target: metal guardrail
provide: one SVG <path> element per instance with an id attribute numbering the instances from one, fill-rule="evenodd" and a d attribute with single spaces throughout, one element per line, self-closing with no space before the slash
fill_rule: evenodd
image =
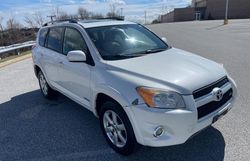
<path id="1" fill-rule="evenodd" d="M 16 51 L 18 54 L 19 50 L 20 49 L 30 47 L 32 47 L 35 43 L 35 41 L 30 41 L 26 42 L 17 44 L 15 44 L 8 46 L 4 47 L 0 47 L 0 54 L 7 53 L 12 51 Z"/>

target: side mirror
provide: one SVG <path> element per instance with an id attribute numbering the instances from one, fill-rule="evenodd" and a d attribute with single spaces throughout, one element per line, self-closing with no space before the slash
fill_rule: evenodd
<path id="1" fill-rule="evenodd" d="M 68 51 L 67 58 L 69 62 L 85 62 L 86 60 L 86 55 L 83 51 L 79 50 L 74 50 L 69 52 Z"/>
<path id="2" fill-rule="evenodd" d="M 165 37 L 160 38 L 166 43 L 167 43 L 167 38 Z"/>

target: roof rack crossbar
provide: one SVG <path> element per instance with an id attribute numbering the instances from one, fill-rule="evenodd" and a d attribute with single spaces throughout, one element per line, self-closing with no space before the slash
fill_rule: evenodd
<path id="1" fill-rule="evenodd" d="M 113 20 L 117 20 L 124 21 L 124 16 L 120 16 L 122 17 L 105 17 L 95 18 L 93 18 L 98 20 L 99 18 L 100 20 L 104 19 L 105 21 L 105 19 L 109 20 L 107 19 Z"/>
<path id="2" fill-rule="evenodd" d="M 47 25 L 57 23 L 64 22 L 77 23 L 77 20 L 73 19 L 64 19 L 62 20 L 56 20 L 45 23 L 43 26 L 49 26 Z"/>

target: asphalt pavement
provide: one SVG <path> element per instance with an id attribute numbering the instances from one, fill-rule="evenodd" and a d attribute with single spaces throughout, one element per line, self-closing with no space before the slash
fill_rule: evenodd
<path id="1" fill-rule="evenodd" d="M 234 107 L 228 114 L 218 121 L 211 127 L 208 128 L 181 145 L 159 148 L 140 147 L 134 154 L 126 157 L 120 155 L 114 152 L 107 144 L 101 132 L 98 119 L 90 112 L 64 96 L 60 95 L 56 100 L 50 101 L 43 98 L 39 90 L 38 82 L 33 72 L 32 60 L 28 59 L 2 68 L 0 68 L 0 161 L 12 161 L 16 160 L 29 161 L 109 161 L 194 161 L 248 161 L 250 157 L 250 116 L 250 110 L 248 105 L 250 102 L 250 78 L 249 74 L 250 68 L 250 20 L 236 20 L 230 22 L 228 26 L 223 26 L 221 21 L 187 22 L 152 25 L 148 26 L 160 36 L 166 37 L 172 46 L 196 53 L 200 55 L 218 62 L 223 63 L 228 72 L 235 80 L 238 86 L 238 98 Z"/>

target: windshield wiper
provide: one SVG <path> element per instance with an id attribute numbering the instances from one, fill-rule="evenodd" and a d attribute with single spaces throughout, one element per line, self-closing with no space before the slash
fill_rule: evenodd
<path id="1" fill-rule="evenodd" d="M 140 56 L 142 55 L 134 54 L 117 54 L 117 55 L 103 56 L 105 58 L 111 60 L 115 60 L 124 59 L 136 57 Z"/>
<path id="2" fill-rule="evenodd" d="M 145 51 L 146 54 L 153 53 L 155 53 L 167 50 L 167 48 L 158 48 L 154 49 L 149 49 Z"/>
<path id="3" fill-rule="evenodd" d="M 135 56 L 142 56 L 148 54 L 155 53 L 167 50 L 167 48 L 158 48 L 154 49 L 150 49 L 143 51 L 130 54 L 127 54 L 125 55 L 132 56 L 130 55 Z M 124 55 L 126 54 L 121 54 Z"/>
<path id="4" fill-rule="evenodd" d="M 119 56 L 135 57 L 142 56 L 147 54 L 159 52 L 167 50 L 167 48 L 158 48 L 154 49 L 150 49 L 143 51 L 133 53 L 127 54 L 121 53 L 123 54 L 119 54 Z"/>
<path id="5" fill-rule="evenodd" d="M 114 60 L 125 59 L 129 58 L 138 57 L 148 54 L 153 53 L 155 53 L 167 50 L 167 48 L 158 48 L 154 49 L 150 49 L 140 52 L 133 53 L 127 54 L 123 53 L 114 55 L 104 56 L 102 56 L 110 60 Z"/>

